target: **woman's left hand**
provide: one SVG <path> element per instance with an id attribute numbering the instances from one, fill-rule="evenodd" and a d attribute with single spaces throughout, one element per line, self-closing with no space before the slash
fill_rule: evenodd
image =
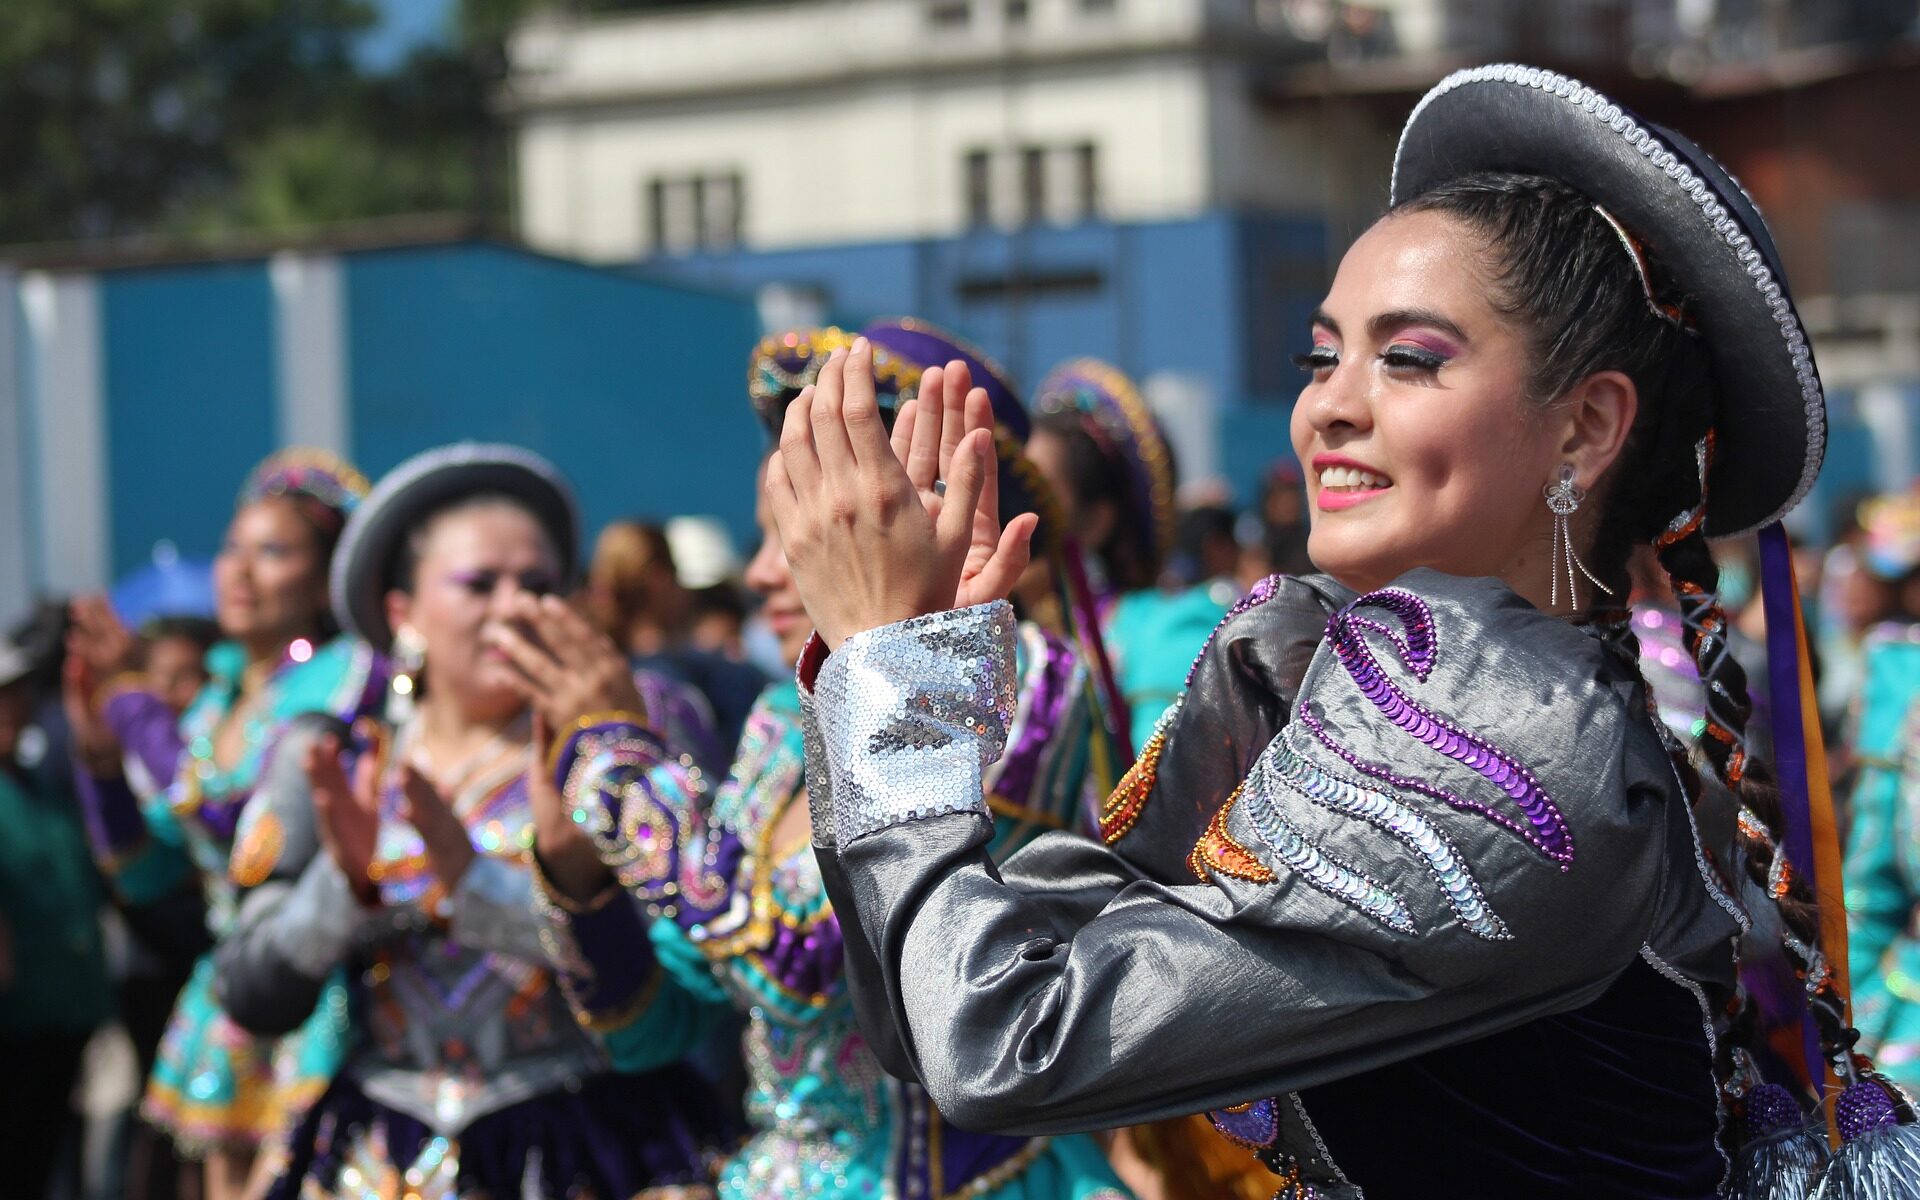
<path id="1" fill-rule="evenodd" d="M 432 782 L 412 762 L 403 763 L 401 772 L 402 796 L 400 815 L 420 834 L 430 869 L 447 892 L 451 893 L 477 856 L 466 827 Z"/>
<path id="2" fill-rule="evenodd" d="M 546 770 L 551 750 L 552 734 L 544 718 L 536 711 L 533 722 L 532 761 L 528 776 L 528 795 L 533 816 L 535 851 L 544 877 L 565 899 L 586 904 L 616 881 L 601 859 L 593 842 L 572 818 L 569 805 Z"/>
<path id="3" fill-rule="evenodd" d="M 1006 596 L 1025 568 L 1036 517 L 1026 513 L 1000 528 L 997 510 L 997 469 L 992 442 L 990 405 L 967 389 L 963 373 L 956 381 L 965 400 L 949 404 L 946 372 L 914 403 L 908 433 L 891 445 L 877 406 L 870 344 L 859 338 L 850 353 L 837 352 L 821 370 L 818 382 L 789 404 L 778 451 L 768 463 L 765 488 L 790 566 L 814 626 L 831 650 L 856 633 L 911 617 Z M 944 496 L 917 485 L 906 464 L 922 470 L 932 461 L 943 467 Z M 958 438 L 949 424 L 957 417 L 961 424 Z"/>

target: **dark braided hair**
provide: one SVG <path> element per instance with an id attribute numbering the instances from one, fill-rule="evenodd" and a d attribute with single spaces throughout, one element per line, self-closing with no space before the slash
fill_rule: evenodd
<path id="1" fill-rule="evenodd" d="M 1034 418 L 1035 429 L 1059 437 L 1065 445 L 1067 484 L 1074 504 L 1083 511 L 1102 502 L 1113 504 L 1116 518 L 1102 544 L 1086 548 L 1097 557 L 1108 582 L 1119 593 L 1153 587 L 1158 581 L 1160 563 L 1151 514 L 1139 514 L 1132 500 L 1132 486 L 1122 450 L 1108 438 L 1104 438 L 1096 422 L 1076 412 L 1044 412 Z"/>
<path id="2" fill-rule="evenodd" d="M 1746 676 L 1727 646 L 1727 620 L 1716 597 L 1719 573 L 1703 530 L 1713 443 L 1711 363 L 1706 349 L 1684 321 L 1688 298 L 1662 291 L 1657 263 L 1646 263 L 1644 278 L 1620 231 L 1586 196 L 1554 179 L 1519 174 L 1480 173 L 1459 178 L 1399 205 L 1395 213 L 1440 212 L 1456 218 L 1483 236 L 1494 263 L 1495 307 L 1528 333 L 1535 354 L 1528 384 L 1533 402 L 1549 410 L 1581 380 L 1600 370 L 1620 370 L 1634 382 L 1641 404 L 1616 465 L 1594 490 L 1598 515 L 1587 565 L 1620 598 L 1628 594 L 1628 560 L 1637 547 L 1651 544 L 1679 602 L 1689 650 L 1705 690 L 1705 727 L 1695 750 L 1716 783 L 1732 790 L 1740 803 L 1741 862 L 1749 882 L 1779 910 L 1786 950 L 1803 976 L 1826 1054 L 1844 1072 L 1855 1036 L 1847 1027 L 1820 945 L 1819 912 L 1810 888 L 1793 873 L 1780 853 L 1782 802 L 1766 765 L 1746 753 L 1745 728 L 1752 709 Z M 1720 1066 L 1736 1103 L 1754 1080 L 1735 1078 L 1734 1058 L 1757 1039 L 1758 1015 L 1741 1003 L 1732 1016 Z M 1708 788 L 1686 747 L 1671 743 L 1677 773 L 1694 798 Z M 1638 647 L 1618 608 L 1590 615 L 1611 625 L 1617 641 L 1637 661 Z"/>

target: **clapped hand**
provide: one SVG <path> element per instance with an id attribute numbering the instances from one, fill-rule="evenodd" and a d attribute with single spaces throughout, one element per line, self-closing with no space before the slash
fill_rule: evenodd
<path id="1" fill-rule="evenodd" d="M 315 740 L 306 750 L 303 767 L 312 791 L 319 840 L 346 877 L 362 904 L 374 905 L 379 898 L 369 872 L 376 852 L 380 820 L 378 792 L 381 754 L 372 750 L 360 756 L 350 781 L 341 760 L 341 742 L 331 734 Z"/>
<path id="2" fill-rule="evenodd" d="M 890 441 L 878 409 L 869 343 L 859 338 L 850 351 L 834 353 L 817 380 L 788 406 L 779 449 L 767 465 L 765 488 L 789 564 L 815 627 L 831 650 L 855 633 L 923 614 L 1004 598 L 1025 569 L 1037 517 L 1026 513 L 1000 526 L 990 403 L 984 391 L 973 389 L 964 364 L 927 371 L 918 398 L 903 409 Z"/>
<path id="3" fill-rule="evenodd" d="M 535 712 L 527 790 L 533 818 L 536 855 L 546 881 L 566 899 L 582 904 L 593 899 L 615 880 L 611 872 L 604 865 L 592 840 L 573 819 L 571 808 L 556 785 L 549 768 L 552 734 L 543 716 Z"/>

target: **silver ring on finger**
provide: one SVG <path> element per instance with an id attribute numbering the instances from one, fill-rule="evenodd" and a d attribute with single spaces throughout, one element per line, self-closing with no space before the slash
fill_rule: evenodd
<path id="1" fill-rule="evenodd" d="M 933 491 L 936 496 L 945 496 L 947 489 L 947 482 L 943 479 L 936 479 L 933 484 Z"/>

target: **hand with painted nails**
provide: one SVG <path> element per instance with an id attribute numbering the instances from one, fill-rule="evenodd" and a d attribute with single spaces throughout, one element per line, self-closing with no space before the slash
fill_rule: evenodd
<path id="1" fill-rule="evenodd" d="M 644 716 L 644 707 L 627 660 L 614 643 L 564 600 L 554 596 L 536 597 L 526 593 L 513 600 L 507 620 L 490 625 L 483 634 L 487 644 L 505 654 L 515 669 L 517 688 L 550 730 L 563 737 L 584 718 L 597 713 L 622 712 Z"/>
<path id="2" fill-rule="evenodd" d="M 831 650 L 855 633 L 923 614 L 1003 599 L 1024 570 L 1037 517 L 1027 513 L 1000 525 L 990 402 L 959 362 L 926 372 L 918 398 L 903 408 L 890 441 L 877 406 L 870 344 L 858 338 L 850 352 L 836 352 L 811 386 L 788 406 L 778 451 L 768 463 L 765 487 L 788 561 L 815 627 Z"/>

